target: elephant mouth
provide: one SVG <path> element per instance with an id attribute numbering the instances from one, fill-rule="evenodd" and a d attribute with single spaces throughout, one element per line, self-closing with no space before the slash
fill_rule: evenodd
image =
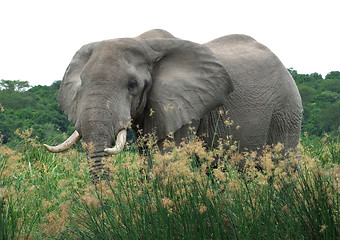
<path id="1" fill-rule="evenodd" d="M 50 146 L 46 144 L 43 144 L 45 148 L 49 151 L 53 153 L 59 153 L 67 150 L 76 144 L 81 138 L 81 136 L 77 130 L 75 130 L 71 136 L 66 140 L 62 143 L 56 146 Z M 106 148 L 105 147 L 104 152 L 111 155 L 115 155 L 121 152 L 123 149 L 125 145 L 126 141 L 127 131 L 125 127 L 124 129 L 120 130 L 116 137 L 116 143 L 114 147 L 112 148 Z"/>

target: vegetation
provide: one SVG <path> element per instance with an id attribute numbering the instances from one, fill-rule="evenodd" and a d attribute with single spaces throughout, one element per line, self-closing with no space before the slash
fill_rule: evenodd
<path id="1" fill-rule="evenodd" d="M 324 80 L 321 75 L 317 73 L 309 74 L 298 74 L 296 70 L 290 69 L 289 70 L 297 84 L 302 98 L 304 111 L 302 128 L 302 132 L 306 132 L 310 135 L 320 136 L 325 132 L 334 136 L 339 134 L 338 129 L 340 125 L 340 71 L 334 71 L 327 74 Z"/>
<path id="2" fill-rule="evenodd" d="M 57 96 L 60 84 L 60 81 L 55 82 L 50 86 L 36 86 L 26 90 L 29 86 L 28 82 L 16 81 L 0 80 L 0 138 L 2 135 L 2 143 L 11 143 L 12 146 L 16 145 L 20 139 L 14 132 L 18 129 L 24 130 L 32 128 L 33 130 L 33 135 L 38 137 L 38 139 L 47 141 L 52 143 L 60 142 L 63 137 L 63 133 L 70 134 L 74 130 L 73 125 L 67 120 L 67 116 L 58 108 Z"/>
<path id="3" fill-rule="evenodd" d="M 327 138 L 320 141 L 320 148 L 301 147 L 301 156 L 292 153 L 285 161 L 281 155 L 282 145 L 267 148 L 263 156 L 256 160 L 256 152 L 241 154 L 235 151 L 237 147 L 226 142 L 220 142 L 220 147 L 212 151 L 205 151 L 200 140 L 196 139 L 175 148 L 170 141 L 166 144 L 173 150 L 166 154 L 160 154 L 152 141 L 148 143 L 150 148 L 147 155 L 154 160 L 154 168 L 148 170 L 145 163 L 147 158 L 131 150 L 107 160 L 106 164 L 111 172 L 110 181 L 103 180 L 95 189 L 92 184 L 88 172 L 85 154 L 73 150 L 60 154 L 50 154 L 30 137 L 31 131 L 17 133 L 26 140 L 21 152 L 13 151 L 5 145 L 0 145 L 0 239 L 257 239 L 259 235 L 264 239 L 339 239 L 339 155 L 340 145 L 338 141 L 331 145 Z M 216 170 L 209 167 L 216 157 L 219 161 L 219 166 Z M 246 158 L 245 168 L 240 169 L 238 162 Z M 312 156 L 324 156 L 320 160 Z M 228 150 L 223 150 L 223 145 L 227 145 Z"/>
<path id="4" fill-rule="evenodd" d="M 60 80 L 49 86 L 36 86 L 30 88 L 28 82 L 1 80 L 0 85 L 0 239 L 259 239 L 339 239 L 340 219 L 339 209 L 340 143 L 340 104 L 340 72 L 331 72 L 323 79 L 320 74 L 298 74 L 296 70 L 289 69 L 297 84 L 301 94 L 304 108 L 303 133 L 299 150 L 285 158 L 281 155 L 282 145 L 268 147 L 260 158 L 255 152 L 241 154 L 236 151 L 237 147 L 228 141 L 220 141 L 220 147 L 207 152 L 198 138 L 178 147 L 173 146 L 172 142 L 167 142 L 170 151 L 166 154 L 160 154 L 152 137 L 131 144 L 125 152 L 106 160 L 105 164 L 110 170 L 110 180 L 105 179 L 95 188 L 90 179 L 85 152 L 74 149 L 62 154 L 50 154 L 41 145 L 41 140 L 52 144 L 63 141 L 74 129 L 58 108 L 56 98 Z M 146 142 L 149 146 L 144 157 L 137 154 L 136 145 Z M 152 169 L 147 168 L 146 162 L 151 159 L 155 162 Z M 220 166 L 212 170 L 211 164 L 217 158 Z M 240 168 L 240 161 L 245 161 L 244 167 Z"/>

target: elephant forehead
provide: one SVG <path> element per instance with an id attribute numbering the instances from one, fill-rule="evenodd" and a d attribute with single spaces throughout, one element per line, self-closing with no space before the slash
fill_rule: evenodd
<path id="1" fill-rule="evenodd" d="M 82 85 L 89 83 L 95 84 L 96 82 L 100 83 L 111 82 L 111 84 L 113 80 L 117 81 L 118 79 L 126 77 L 129 67 L 127 63 L 124 60 L 110 56 L 107 57 L 102 55 L 98 55 L 90 59 L 84 68 L 81 73 L 81 79 L 83 83 Z"/>
<path id="2" fill-rule="evenodd" d="M 127 38 L 123 38 L 121 39 L 106 40 L 99 43 L 97 49 L 98 54 L 102 56 L 103 57 L 119 59 L 123 59 L 131 61 L 132 59 L 129 57 L 143 56 L 147 53 L 141 42 L 135 39 Z"/>
<path id="3" fill-rule="evenodd" d="M 102 74 L 115 72 L 117 74 L 129 73 L 134 72 L 137 68 L 144 67 L 146 64 L 144 49 L 137 46 L 117 43 L 116 41 L 108 42 L 102 42 L 94 52 L 83 70 L 83 75 L 87 74 L 91 75 L 96 74 Z"/>

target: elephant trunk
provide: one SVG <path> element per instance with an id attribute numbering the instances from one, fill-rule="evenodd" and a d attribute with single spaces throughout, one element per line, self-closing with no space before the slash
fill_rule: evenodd
<path id="1" fill-rule="evenodd" d="M 88 161 L 91 175 L 93 183 L 96 184 L 100 181 L 100 175 L 108 178 L 110 170 L 104 166 L 103 159 L 113 155 L 117 154 L 123 150 L 126 140 L 127 129 L 124 129 L 119 132 L 117 136 L 116 145 L 112 148 L 107 148 L 108 144 L 110 143 L 112 138 L 110 134 L 104 134 L 100 136 L 94 137 L 84 135 L 84 141 L 88 143 L 87 152 Z"/>
<path id="2" fill-rule="evenodd" d="M 81 130 L 83 140 L 87 145 L 87 155 L 92 179 L 95 184 L 98 183 L 100 176 L 104 174 L 104 178 L 108 174 L 108 170 L 104 168 L 103 159 L 109 157 L 109 154 L 118 154 L 124 148 L 126 137 L 126 131 L 122 123 L 127 123 L 119 118 L 120 114 L 111 114 L 113 113 L 96 105 L 97 101 L 91 101 L 92 104 L 88 105 L 84 110 L 80 121 L 78 125 Z M 114 142 L 116 142 L 116 146 L 112 148 Z"/>
<path id="3" fill-rule="evenodd" d="M 103 159 L 109 156 L 109 155 L 102 151 L 95 151 L 92 153 L 88 153 L 87 157 L 88 159 L 89 169 L 91 176 L 92 181 L 95 185 L 99 183 L 101 176 L 108 177 L 109 175 L 109 171 L 106 167 L 105 169 L 104 166 Z"/>
<path id="4" fill-rule="evenodd" d="M 111 135 L 107 129 L 108 128 L 104 128 L 105 123 L 97 122 L 93 123 L 89 122 L 88 125 L 82 126 L 83 138 L 83 142 L 86 142 L 87 157 L 90 170 L 91 177 L 94 184 L 98 184 L 101 174 L 107 174 L 107 172 L 103 172 L 104 166 L 103 159 L 109 156 L 108 154 L 104 152 L 104 149 L 111 145 L 112 133 Z M 93 129 L 92 128 L 94 125 L 99 127 Z"/>

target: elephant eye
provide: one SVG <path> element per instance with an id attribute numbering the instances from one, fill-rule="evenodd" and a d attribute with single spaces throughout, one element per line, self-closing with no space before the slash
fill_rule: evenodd
<path id="1" fill-rule="evenodd" d="M 128 85 L 128 89 L 129 91 L 133 91 L 137 86 L 137 82 L 135 81 L 129 81 Z"/>

